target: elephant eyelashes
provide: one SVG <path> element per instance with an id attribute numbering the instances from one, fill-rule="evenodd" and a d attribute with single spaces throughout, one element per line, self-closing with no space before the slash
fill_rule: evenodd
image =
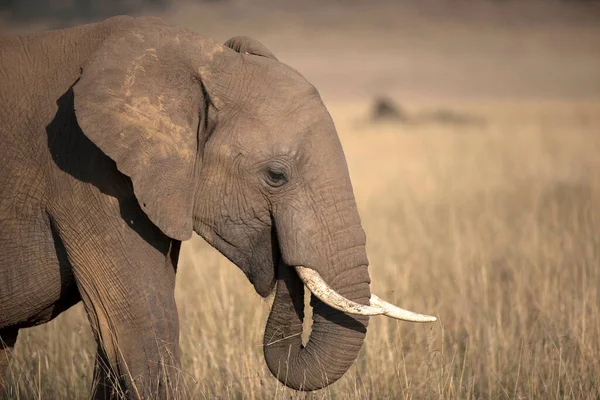
<path id="1" fill-rule="evenodd" d="M 267 179 L 266 179 L 269 186 L 276 188 L 280 187 L 286 184 L 288 181 L 286 176 L 285 173 L 271 169 L 268 169 L 267 172 Z"/>

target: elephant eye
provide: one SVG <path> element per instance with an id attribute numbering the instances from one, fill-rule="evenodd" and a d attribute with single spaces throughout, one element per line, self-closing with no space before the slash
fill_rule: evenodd
<path id="1" fill-rule="evenodd" d="M 269 168 L 267 171 L 267 183 L 272 187 L 276 187 L 274 188 L 280 187 L 284 185 L 288 182 L 286 175 L 283 172 L 275 170 Z"/>

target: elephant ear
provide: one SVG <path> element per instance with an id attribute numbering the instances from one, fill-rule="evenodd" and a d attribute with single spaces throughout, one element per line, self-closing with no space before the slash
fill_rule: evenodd
<path id="1" fill-rule="evenodd" d="M 224 45 L 234 50 L 239 53 L 243 53 L 256 55 L 265 57 L 277 60 L 270 50 L 269 50 L 259 41 L 246 36 L 236 36 L 226 41 Z"/>
<path id="2" fill-rule="evenodd" d="M 203 63 L 207 63 L 218 49 L 213 45 L 202 47 L 198 37 L 191 37 L 189 32 L 166 27 L 153 27 L 142 29 L 135 29 L 109 37 L 89 59 L 83 67 L 81 77 L 74 87 L 76 116 L 83 133 L 108 156 L 116 162 L 117 169 L 131 179 L 137 200 L 152 222 L 168 236 L 178 240 L 186 240 L 192 237 L 194 182 L 198 147 L 204 144 L 206 109 L 205 92 L 199 74 Z M 192 53 L 197 59 L 191 60 L 187 53 Z"/>

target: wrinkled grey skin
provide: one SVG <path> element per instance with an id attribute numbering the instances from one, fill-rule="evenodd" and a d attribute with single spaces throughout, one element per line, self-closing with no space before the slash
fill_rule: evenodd
<path id="1" fill-rule="evenodd" d="M 261 297 L 277 290 L 265 331 L 264 352 L 268 367 L 281 382 L 294 389 L 315 390 L 337 381 L 352 364 L 363 344 L 368 318 L 345 315 L 312 298 L 314 321 L 309 343 L 302 345 L 303 286 L 292 267 L 300 264 L 318 271 L 329 285 L 349 299 L 367 305 L 370 295 L 365 242 L 344 155 L 332 120 L 314 87 L 294 70 L 278 61 L 262 44 L 245 37 L 232 38 L 225 47 L 186 30 L 170 27 L 153 18 L 116 17 L 101 23 L 22 37 L 2 37 L 0 59 L 0 249 L 0 377 L 4 372 L 19 329 L 45 323 L 82 300 L 98 342 L 95 396 L 110 397 L 117 388 L 131 397 L 176 395 L 179 382 L 178 317 L 173 293 L 180 243 L 196 232 L 243 270 Z"/>

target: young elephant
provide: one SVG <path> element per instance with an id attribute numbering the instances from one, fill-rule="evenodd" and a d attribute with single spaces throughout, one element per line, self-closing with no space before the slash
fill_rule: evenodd
<path id="1" fill-rule="evenodd" d="M 232 38 L 225 47 L 189 31 L 167 26 L 155 18 L 115 17 L 101 23 L 22 37 L 1 38 L 0 159 L 0 378 L 4 372 L 19 329 L 45 323 L 82 300 L 97 339 L 96 396 L 105 398 L 119 392 L 132 397 L 175 396 L 178 382 L 178 320 L 174 297 L 175 275 L 181 242 L 190 238 L 194 230 L 239 267 L 262 297 L 277 289 L 265 331 L 264 352 L 269 369 L 284 385 L 301 390 L 316 390 L 338 380 L 352 364 L 363 342 L 369 315 L 381 314 L 413 321 L 432 321 L 436 318 L 406 312 L 379 299 L 370 293 L 365 242 L 342 149 L 333 122 L 316 89 L 294 70 L 278 61 L 262 44 L 245 37 Z M 301 342 L 304 284 L 311 290 L 314 319 L 311 338 L 304 347 Z"/>

